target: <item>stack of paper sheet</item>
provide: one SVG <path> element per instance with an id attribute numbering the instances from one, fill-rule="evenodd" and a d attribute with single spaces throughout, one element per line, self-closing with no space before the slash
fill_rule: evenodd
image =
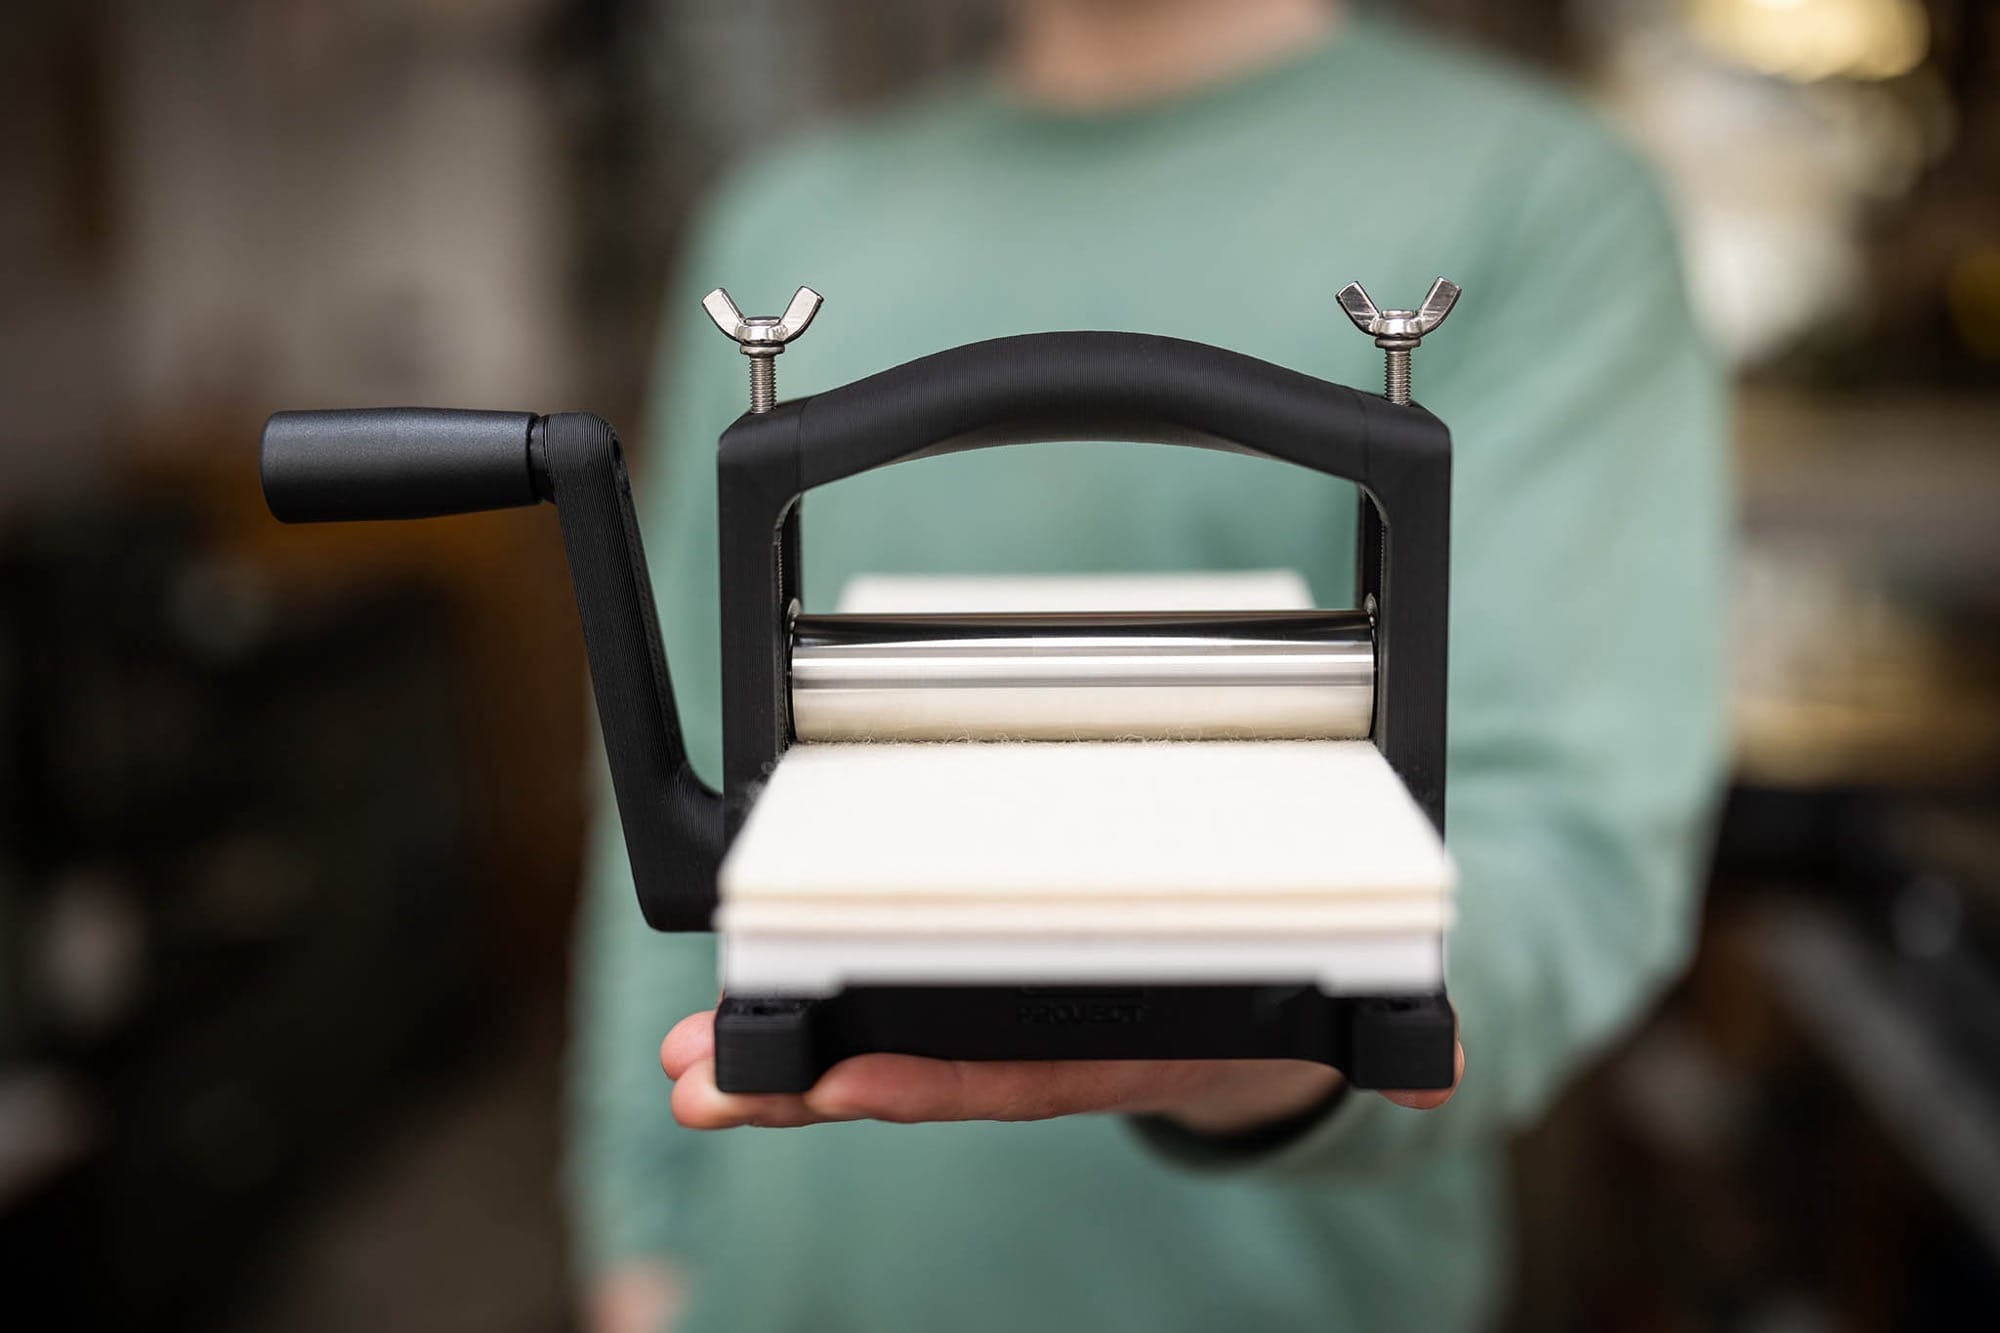
<path id="1" fill-rule="evenodd" d="M 1329 993 L 1400 993 L 1438 990 L 1455 874 L 1440 839 L 1376 749 L 1365 741 L 833 744 L 795 746 L 781 759 L 722 868 L 719 919 L 724 985 L 739 992 L 822 995 L 853 984 L 1317 984 Z M 858 580 L 840 606 L 843 611 L 1044 609 L 1279 609 L 1311 604 L 1296 575 L 1247 575 L 1182 579 Z"/>

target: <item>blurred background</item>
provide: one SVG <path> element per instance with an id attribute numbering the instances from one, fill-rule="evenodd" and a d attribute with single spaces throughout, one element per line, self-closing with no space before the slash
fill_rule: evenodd
<path id="1" fill-rule="evenodd" d="M 412 525 L 280 529 L 257 496 L 251 443 L 272 408 L 395 402 L 588 409 L 638 422 L 666 271 L 686 205 L 722 166 L 784 135 L 965 68 L 993 38 L 993 0 L 12 0 L 0 22 L 0 1080 L 0 1320 L 18 1328 L 537 1330 L 573 1326 L 556 1181 L 564 970 L 588 787 L 584 672 L 553 514 L 507 513 Z M 1415 0 L 1394 8 L 1550 72 L 1584 92 L 1658 164 L 1680 215 L 1697 306 L 1740 374 L 1735 771 L 1698 963 L 1664 1006 L 1520 1142 L 1520 1328 L 1809 1330 L 1944 1326 L 2000 1300 L 2000 6 L 1965 0 Z"/>

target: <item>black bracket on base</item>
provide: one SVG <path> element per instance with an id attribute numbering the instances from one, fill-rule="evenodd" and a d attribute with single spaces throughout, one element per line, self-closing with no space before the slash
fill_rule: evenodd
<path id="1" fill-rule="evenodd" d="M 1394 997 L 1330 997 L 1311 986 L 1237 986 L 1093 987 L 851 987 L 824 999 L 724 995 L 715 1020 L 716 1079 L 720 1090 L 733 1093 L 800 1093 L 836 1063 L 853 1055 L 882 1052 L 961 1060 L 1298 1058 L 1335 1067 L 1357 1088 L 1380 1090 L 1433 1090 L 1451 1087 L 1455 1073 L 1455 1021 L 1443 993 Z"/>

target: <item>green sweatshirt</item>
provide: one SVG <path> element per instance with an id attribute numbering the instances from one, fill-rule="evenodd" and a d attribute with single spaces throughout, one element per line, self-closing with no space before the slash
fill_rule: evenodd
<path id="1" fill-rule="evenodd" d="M 670 1025 L 715 1000 L 712 937 L 654 935 L 641 922 L 609 801 L 599 822 L 578 953 L 571 1185 L 586 1272 L 649 1255 L 671 1259 L 693 1282 L 685 1330 L 1473 1328 L 1502 1300 L 1508 1253 L 1500 1149 L 1590 1053 L 1615 1037 L 1684 961 L 1698 908 L 1696 874 L 1721 753 L 1719 638 L 1727 516 L 1723 381 L 1689 318 L 1668 220 L 1645 170 L 1583 111 L 1513 75 L 1384 25 L 1355 21 L 1334 42 L 1174 103 L 1087 117 L 1027 109 L 986 87 L 960 89 L 800 145 L 744 171 L 709 201 L 665 310 L 656 431 L 639 459 L 644 524 L 680 706 L 699 769 L 720 776 L 714 441 L 746 404 L 744 361 L 696 308 L 706 288 L 725 283 L 745 309 L 776 312 L 801 282 L 825 293 L 825 310 L 778 364 L 782 396 L 815 392 L 954 344 L 1034 330 L 1129 329 L 1204 341 L 1365 389 L 1380 384 L 1380 355 L 1335 307 L 1333 291 L 1358 277 L 1381 304 L 1414 304 L 1437 273 L 1463 284 L 1459 308 L 1416 356 L 1416 395 L 1455 435 L 1448 827 L 1463 886 L 1448 968 L 1468 1069 L 1448 1107 L 1422 1114 L 1358 1093 L 1290 1143 L 1247 1157 L 1213 1156 L 1104 1116 L 1035 1124 L 847 1125 L 697 1135 L 673 1124 L 656 1048 Z M 1098 443 L 973 452 L 907 464 L 815 491 L 804 502 L 806 601 L 820 610 L 858 573 L 1298 568 L 1325 607 L 1351 602 L 1354 495 L 1349 486 L 1270 462 L 1204 451 Z"/>

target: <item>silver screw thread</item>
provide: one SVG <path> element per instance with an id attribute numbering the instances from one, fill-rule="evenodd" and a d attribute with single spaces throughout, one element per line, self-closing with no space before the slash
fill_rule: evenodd
<path id="1" fill-rule="evenodd" d="M 1411 404 L 1411 349 L 1388 349 L 1385 353 L 1385 395 L 1393 404 L 1406 405 Z"/>
<path id="2" fill-rule="evenodd" d="M 748 358 L 749 366 L 751 412 L 760 414 L 770 411 L 776 403 L 775 357 L 752 356 Z"/>

